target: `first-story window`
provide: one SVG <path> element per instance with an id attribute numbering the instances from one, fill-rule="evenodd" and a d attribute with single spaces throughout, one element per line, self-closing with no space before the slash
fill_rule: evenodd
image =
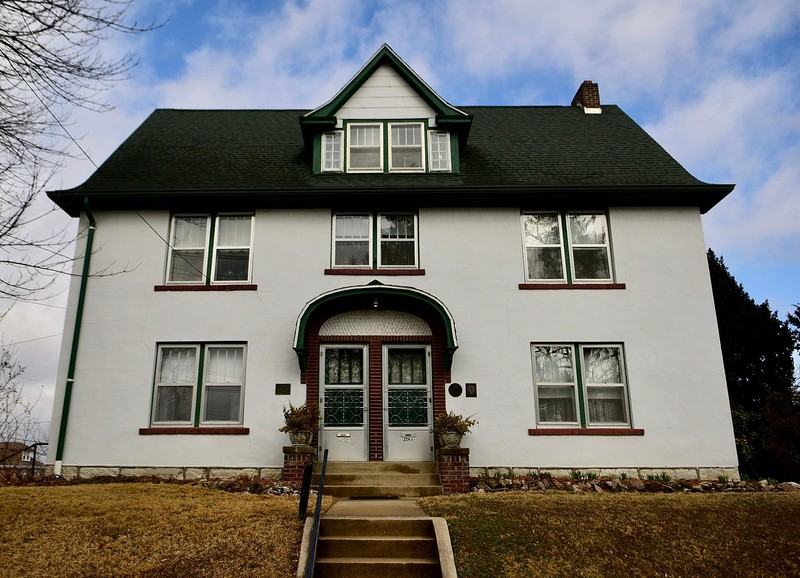
<path id="1" fill-rule="evenodd" d="M 196 426 L 205 425 L 238 425 L 242 423 L 243 390 L 245 381 L 246 346 L 242 344 L 163 344 L 158 346 L 152 417 L 152 425 Z"/>
<path id="2" fill-rule="evenodd" d="M 173 215 L 171 224 L 170 247 L 167 266 L 167 283 L 200 284 L 242 282 L 249 282 L 251 275 L 252 238 L 253 230 L 253 214 L 221 214 L 216 216 L 206 215 Z"/>
<path id="3" fill-rule="evenodd" d="M 543 212 L 522 213 L 522 222 L 525 253 L 526 280 L 537 282 L 612 282 L 611 255 L 607 215 L 601 212 Z"/>
<path id="4" fill-rule="evenodd" d="M 414 268 L 418 267 L 417 217 L 416 213 L 366 213 L 364 214 L 334 214 L 332 250 L 332 263 L 334 268 Z"/>
<path id="5" fill-rule="evenodd" d="M 532 350 L 537 406 L 537 420 L 540 425 L 570 425 L 584 427 L 630 425 L 623 347 L 619 344 L 533 344 Z"/>

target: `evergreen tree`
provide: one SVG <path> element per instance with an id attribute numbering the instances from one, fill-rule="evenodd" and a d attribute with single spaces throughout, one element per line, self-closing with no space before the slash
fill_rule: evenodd
<path id="1" fill-rule="evenodd" d="M 800 479 L 800 398 L 794 382 L 794 365 L 792 356 L 795 344 L 790 323 L 795 323 L 790 313 L 789 322 L 782 321 L 766 302 L 757 304 L 731 274 L 721 258 L 709 249 L 708 258 L 713 292 L 741 472 L 752 477 L 772 477 L 780 479 Z"/>

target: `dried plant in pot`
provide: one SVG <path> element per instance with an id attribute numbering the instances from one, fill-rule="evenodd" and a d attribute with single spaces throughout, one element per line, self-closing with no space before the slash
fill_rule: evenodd
<path id="1" fill-rule="evenodd" d="M 438 437 L 442 447 L 448 448 L 459 447 L 463 436 L 470 432 L 472 427 L 479 422 L 470 416 L 465 417 L 450 410 L 449 412 L 441 414 L 434 418 L 434 434 Z"/>
<path id="2" fill-rule="evenodd" d="M 318 431 L 320 416 L 319 407 L 315 404 L 311 404 L 305 403 L 296 407 L 290 403 L 287 409 L 284 405 L 283 412 L 285 424 L 278 430 L 289 434 L 290 440 L 293 445 L 310 445 L 314 432 Z"/>

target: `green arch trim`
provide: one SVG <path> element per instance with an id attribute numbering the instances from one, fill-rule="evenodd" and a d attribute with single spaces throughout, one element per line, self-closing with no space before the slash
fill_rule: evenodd
<path id="1" fill-rule="evenodd" d="M 441 318 L 445 331 L 445 367 L 450 370 L 453 356 L 458 347 L 455 323 L 451 314 L 445 305 L 434 296 L 420 290 L 408 287 L 384 285 L 379 282 L 374 282 L 363 286 L 341 288 L 320 295 L 306 304 L 297 319 L 293 343 L 293 348 L 297 354 L 301 370 L 305 370 L 307 363 L 308 353 L 306 345 L 306 340 L 309 320 L 320 306 L 334 302 L 338 300 L 356 295 L 399 295 L 425 304 L 432 308 Z"/>

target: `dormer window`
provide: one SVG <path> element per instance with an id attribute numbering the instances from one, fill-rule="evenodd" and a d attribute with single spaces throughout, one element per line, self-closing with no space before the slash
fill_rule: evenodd
<path id="1" fill-rule="evenodd" d="M 322 148 L 323 152 L 322 159 L 322 171 L 342 172 L 343 168 L 343 163 L 342 146 L 343 142 L 342 135 L 342 131 L 325 132 L 322 137 Z"/>
<path id="2" fill-rule="evenodd" d="M 429 163 L 430 171 L 451 172 L 450 141 L 450 137 L 449 133 L 441 131 L 428 131 L 429 147 Z"/>
<path id="3" fill-rule="evenodd" d="M 355 172 L 360 171 L 379 172 L 383 171 L 382 136 L 382 124 L 377 123 L 373 124 L 348 124 L 348 171 Z"/>
<path id="4" fill-rule="evenodd" d="M 419 123 L 404 123 L 400 124 L 390 124 L 391 138 L 390 171 L 424 171 L 423 132 L 423 125 Z"/>
<path id="5" fill-rule="evenodd" d="M 448 131 L 428 130 L 426 121 L 345 121 L 343 129 L 322 132 L 318 143 L 317 172 L 377 173 L 392 172 L 404 173 L 451 172 L 453 165 L 451 154 L 451 135 Z"/>

